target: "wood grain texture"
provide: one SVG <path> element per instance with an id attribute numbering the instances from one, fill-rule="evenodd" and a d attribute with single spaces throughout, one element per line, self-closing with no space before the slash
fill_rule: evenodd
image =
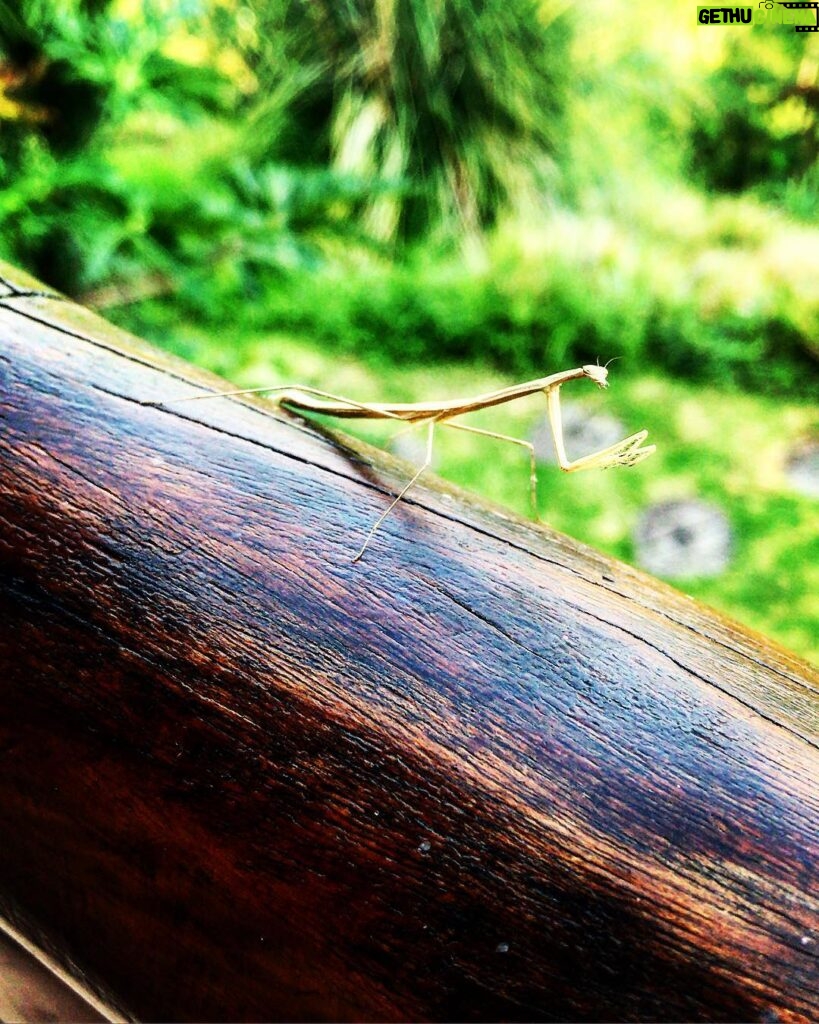
<path id="1" fill-rule="evenodd" d="M 139 401 L 191 394 L 215 382 L 61 299 L 19 293 L 38 290 L 6 268 L 0 322 L 0 904 L 48 935 L 137 1018 L 181 1020 L 609 1020 L 806 1021 L 819 1019 L 819 679 L 806 663 L 653 580 L 545 528 L 525 524 L 430 481 L 388 519 L 360 564 L 349 560 L 407 469 L 260 402 L 217 401 L 150 409 Z"/>

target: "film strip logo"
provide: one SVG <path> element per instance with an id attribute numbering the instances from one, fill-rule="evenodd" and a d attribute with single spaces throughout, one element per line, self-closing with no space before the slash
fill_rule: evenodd
<path id="1" fill-rule="evenodd" d="M 777 5 L 789 9 L 812 9 L 815 13 L 819 8 L 819 0 L 814 0 L 814 2 L 781 2 Z M 819 32 L 819 14 L 814 13 L 817 23 L 813 25 L 797 25 L 793 26 L 796 32 Z"/>

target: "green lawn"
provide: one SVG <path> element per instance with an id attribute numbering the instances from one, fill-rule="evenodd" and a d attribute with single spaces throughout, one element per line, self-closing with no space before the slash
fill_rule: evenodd
<path id="1" fill-rule="evenodd" d="M 629 433 L 645 427 L 659 451 L 635 469 L 565 475 L 547 464 L 539 468 L 539 517 L 558 529 L 626 561 L 633 561 L 632 529 L 642 510 L 656 502 L 678 498 L 700 498 L 718 504 L 730 518 L 735 540 L 730 568 L 718 577 L 680 580 L 673 585 L 775 639 L 805 657 L 819 663 L 819 541 L 816 534 L 817 501 L 793 492 L 783 470 L 789 448 L 819 427 L 815 405 L 720 390 L 651 375 L 633 375 L 622 362 L 611 366 L 609 390 L 604 393 L 583 381 L 564 387 L 564 400 L 580 400 L 591 410 L 617 415 Z M 486 369 L 465 365 L 414 365 L 398 368 L 325 352 L 301 340 L 282 336 L 248 336 L 233 340 L 229 347 L 192 327 L 181 329 L 172 347 L 179 353 L 245 386 L 300 382 L 366 401 L 390 399 L 405 401 L 475 394 L 512 382 Z M 452 430 L 438 431 L 435 472 L 466 488 L 528 516 L 528 461 L 525 451 L 513 445 Z M 527 439 L 546 409 L 543 398 L 537 396 L 469 418 L 474 425 Z M 386 448 L 396 430 L 391 424 L 368 424 L 356 429 L 357 435 Z"/>

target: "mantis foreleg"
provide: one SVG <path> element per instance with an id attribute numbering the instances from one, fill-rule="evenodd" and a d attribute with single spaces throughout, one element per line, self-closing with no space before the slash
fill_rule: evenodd
<path id="1" fill-rule="evenodd" d="M 546 390 L 548 414 L 560 468 L 566 472 L 573 472 L 595 468 L 609 468 L 616 465 L 629 466 L 634 465 L 651 455 L 656 450 L 654 445 L 640 447 L 647 436 L 647 430 L 640 431 L 611 446 L 573 461 L 569 460 L 565 450 L 560 407 L 559 386 Z"/>

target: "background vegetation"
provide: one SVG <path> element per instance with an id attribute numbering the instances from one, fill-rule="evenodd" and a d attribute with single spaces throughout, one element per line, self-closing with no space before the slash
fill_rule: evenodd
<path id="1" fill-rule="evenodd" d="M 674 497 L 702 497 L 723 507 L 735 532 L 731 566 L 717 578 L 690 578 L 678 585 L 819 660 L 819 572 L 815 499 L 795 492 L 784 472 L 789 452 L 819 434 L 816 406 L 819 346 L 819 35 L 770 26 L 699 27 L 688 2 L 501 0 L 0 0 L 0 254 L 134 329 L 242 383 L 309 382 L 361 397 L 411 398 L 467 391 L 617 355 L 605 404 L 631 429 L 647 426 L 659 453 L 636 471 L 565 478 L 544 468 L 539 514 L 565 531 L 630 561 L 634 523 L 649 504 Z M 526 514 L 526 468 L 516 450 L 453 432 L 441 445 L 437 470 Z M 543 411 L 536 401 L 475 422 L 527 437 Z"/>

